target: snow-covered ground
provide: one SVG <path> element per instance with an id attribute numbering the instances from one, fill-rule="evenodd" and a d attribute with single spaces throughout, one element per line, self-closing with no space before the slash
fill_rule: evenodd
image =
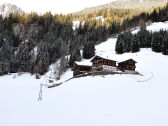
<path id="1" fill-rule="evenodd" d="M 80 23 L 80 21 L 73 21 L 73 28 L 74 30 L 79 27 Z"/>
<path id="2" fill-rule="evenodd" d="M 156 32 L 157 32 L 161 30 L 161 29 L 164 30 L 168 30 L 168 21 L 164 22 L 159 22 L 153 23 L 145 28 L 149 31 Z M 136 32 L 140 31 L 140 30 L 139 26 L 138 28 L 135 29 L 137 30 L 132 31 L 133 34 L 138 33 Z"/>
<path id="3" fill-rule="evenodd" d="M 50 89 L 43 87 L 43 97 L 42 101 L 38 101 L 38 97 L 41 83 L 44 83 L 52 72 L 51 70 L 44 76 L 37 80 L 34 75 L 26 74 L 19 75 L 17 74 L 8 75 L 0 77 L 0 126 L 168 126 L 168 102 L 167 98 L 168 94 L 168 80 L 167 76 L 168 64 L 168 56 L 165 56 L 160 53 L 151 52 L 151 49 L 141 49 L 141 51 L 137 53 L 126 53 L 122 55 L 117 55 L 114 50 L 116 41 L 116 38 L 112 38 L 97 46 L 96 47 L 96 54 L 105 57 L 119 60 L 132 58 L 137 61 L 137 70 L 145 76 L 127 75 L 113 75 L 89 77 L 79 78 L 73 79 L 55 88 Z M 68 78 L 72 77 L 72 73 L 69 69 L 68 72 L 64 74 L 60 82 Z M 152 24 L 152 25 L 155 30 L 155 24 L 158 25 L 158 23 Z M 160 25 L 156 27 L 162 26 Z"/>
<path id="4" fill-rule="evenodd" d="M 76 20 L 78 21 L 73 21 L 73 28 L 74 30 L 80 26 L 80 22 L 80 21 Z M 94 20 L 92 19 L 101 20 L 103 24 L 105 20 L 102 16 L 99 16 L 91 19 Z M 83 26 L 84 24 L 84 22 L 81 22 L 82 24 Z"/>

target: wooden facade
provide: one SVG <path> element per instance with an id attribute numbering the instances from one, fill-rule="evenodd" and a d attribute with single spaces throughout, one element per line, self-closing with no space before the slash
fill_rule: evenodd
<path id="1" fill-rule="evenodd" d="M 73 71 L 73 76 L 75 76 L 86 73 L 86 72 L 90 72 L 92 69 L 92 67 L 91 66 L 79 65 L 75 63 L 72 69 Z"/>
<path id="2" fill-rule="evenodd" d="M 120 70 L 125 71 L 126 70 L 135 71 L 136 67 L 135 63 L 136 65 L 137 62 L 132 59 L 127 60 L 122 62 L 119 62 L 117 68 Z"/>
<path id="3" fill-rule="evenodd" d="M 99 56 L 95 56 L 91 61 L 92 63 L 93 68 L 94 67 L 98 67 L 104 65 L 116 67 L 116 61 L 108 59 L 103 58 Z"/>
<path id="4" fill-rule="evenodd" d="M 103 58 L 99 56 L 95 56 L 91 61 L 91 63 L 89 60 L 89 63 L 77 62 L 79 63 L 75 62 L 73 67 L 72 68 L 73 72 L 73 76 L 77 76 L 78 75 L 87 73 L 92 72 L 100 72 L 98 71 L 104 72 L 102 71 L 109 72 L 113 72 L 113 71 L 115 72 L 119 70 L 130 73 L 135 72 L 136 66 L 135 64 L 138 63 L 132 59 L 129 59 L 125 61 L 121 62 L 118 63 L 118 65 L 117 65 L 117 61 L 112 60 Z"/>

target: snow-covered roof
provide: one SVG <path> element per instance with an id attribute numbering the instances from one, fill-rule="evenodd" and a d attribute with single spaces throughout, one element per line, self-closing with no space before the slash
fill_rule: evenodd
<path id="1" fill-rule="evenodd" d="M 92 66 L 92 62 L 91 64 L 90 60 L 84 60 L 86 61 L 76 62 L 74 62 L 78 65 L 83 66 Z"/>
<path id="2" fill-rule="evenodd" d="M 80 62 L 76 62 L 74 63 L 80 66 L 92 66 L 92 62 L 91 62 L 96 56 L 100 57 L 104 59 L 116 61 L 118 63 L 126 61 L 130 59 L 132 59 L 132 58 L 124 57 L 126 58 L 120 57 L 106 56 L 99 56 L 97 55 L 90 60 L 85 60 Z M 133 59 L 133 60 L 134 60 L 135 59 Z M 135 60 L 135 62 L 136 62 L 136 61 Z"/>
<path id="3" fill-rule="evenodd" d="M 137 63 L 134 59 L 130 58 L 132 59 L 123 60 L 125 61 L 121 61 L 118 63 L 123 63 L 128 61 L 132 61 L 136 63 Z"/>
<path id="4" fill-rule="evenodd" d="M 108 56 L 102 55 L 104 56 L 95 55 L 100 57 L 101 57 L 101 58 L 115 61 L 119 62 L 123 62 L 128 60 L 131 59 L 133 58 L 126 56 L 128 57 L 119 56 L 113 55 Z M 94 59 L 93 57 L 92 59 Z M 133 59 L 133 60 L 134 60 L 135 59 Z"/>
<path id="5" fill-rule="evenodd" d="M 91 63 L 93 61 L 95 57 L 99 57 L 103 59 L 115 61 L 114 59 L 111 59 L 107 57 L 106 58 L 101 56 L 96 55 L 93 59 L 92 57 Z"/>

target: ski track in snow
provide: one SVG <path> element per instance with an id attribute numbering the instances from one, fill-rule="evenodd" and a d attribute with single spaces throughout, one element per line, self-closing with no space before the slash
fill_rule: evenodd
<path id="1" fill-rule="evenodd" d="M 0 77 L 0 126 L 114 126 L 168 126 L 167 116 L 168 118 L 168 102 L 167 98 L 168 94 L 168 80 L 167 76 L 168 64 L 168 57 L 158 53 L 152 52 L 151 49 L 141 49 L 141 51 L 137 53 L 126 53 L 122 55 L 117 55 L 114 50 L 116 41 L 116 38 L 110 38 L 105 42 L 96 46 L 96 54 L 105 57 L 113 59 L 122 60 L 132 58 L 138 62 L 136 70 L 145 76 L 127 75 L 112 75 L 78 78 L 67 82 L 60 86 L 50 89 L 43 87 L 43 99 L 39 103 L 38 98 L 40 84 L 45 84 L 46 78 L 53 73 L 51 70 L 38 80 L 34 78 L 36 76 L 25 73 L 21 75 L 13 74 Z M 156 31 L 160 28 L 168 28 L 168 22 L 164 23 L 154 23 L 146 28 L 151 30 Z M 72 77 L 72 71 L 68 70 L 61 78 L 60 82 Z M 139 84 L 135 79 L 140 80 L 145 80 L 151 77 L 151 71 L 154 77 L 150 80 Z M 84 60 L 82 61 L 86 62 L 89 60 Z M 52 64 L 50 68 L 53 68 Z"/>

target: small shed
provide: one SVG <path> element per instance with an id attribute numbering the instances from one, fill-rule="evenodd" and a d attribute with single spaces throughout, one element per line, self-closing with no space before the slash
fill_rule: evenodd
<path id="1" fill-rule="evenodd" d="M 72 68 L 73 72 L 73 76 L 75 76 L 86 73 L 90 72 L 92 69 L 92 65 L 91 64 L 87 64 L 83 63 L 83 64 L 79 62 L 75 62 Z"/>
<path id="2" fill-rule="evenodd" d="M 128 60 L 121 62 L 119 62 L 117 68 L 120 70 L 125 71 L 126 70 L 135 71 L 136 67 L 135 63 L 136 65 L 137 62 L 136 61 L 132 59 L 128 59 Z"/>

